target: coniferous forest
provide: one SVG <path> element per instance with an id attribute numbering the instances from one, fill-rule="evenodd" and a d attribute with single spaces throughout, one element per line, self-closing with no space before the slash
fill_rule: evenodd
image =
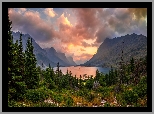
<path id="1" fill-rule="evenodd" d="M 119 63 L 119 68 L 113 69 L 112 66 L 108 74 L 104 74 L 96 70 L 96 77 L 88 77 L 88 79 L 83 80 L 81 76 L 78 78 L 72 75 L 71 71 L 67 71 L 66 75 L 63 74 L 61 70 L 59 70 L 59 63 L 57 63 L 57 68 L 56 73 L 50 65 L 45 69 L 41 69 L 40 67 L 36 67 L 37 61 L 34 53 L 33 52 L 34 48 L 32 44 L 32 40 L 30 37 L 27 41 L 26 49 L 27 50 L 23 51 L 22 38 L 22 32 L 20 36 L 20 40 L 13 43 L 13 38 L 11 30 L 11 26 L 12 22 L 10 20 L 8 15 L 8 106 L 11 107 L 147 107 L 147 56 L 139 59 L 130 58 L 129 62 L 125 63 L 123 60 L 123 49 L 121 52 L 121 59 Z"/>

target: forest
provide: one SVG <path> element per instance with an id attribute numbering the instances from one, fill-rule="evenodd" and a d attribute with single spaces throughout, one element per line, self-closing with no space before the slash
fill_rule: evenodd
<path id="1" fill-rule="evenodd" d="M 13 38 L 12 34 L 11 27 L 12 22 L 10 20 L 8 15 L 8 106 L 11 107 L 147 107 L 147 56 L 139 59 L 131 58 L 129 62 L 125 63 L 123 60 L 123 49 L 121 52 L 121 59 L 119 63 L 119 67 L 113 70 L 112 66 L 108 74 L 104 74 L 96 70 L 96 77 L 88 77 L 88 79 L 83 80 L 81 75 L 79 79 L 78 77 L 72 75 L 71 71 L 67 71 L 66 75 L 63 74 L 59 68 L 59 63 L 57 63 L 57 69 L 55 73 L 52 66 L 50 66 L 44 70 L 39 67 L 36 67 L 37 61 L 34 53 L 33 52 L 34 48 L 32 44 L 32 40 L 30 37 L 27 41 L 27 46 L 25 51 L 23 51 L 22 42 L 22 32 L 20 36 L 20 40 L 13 43 Z"/>

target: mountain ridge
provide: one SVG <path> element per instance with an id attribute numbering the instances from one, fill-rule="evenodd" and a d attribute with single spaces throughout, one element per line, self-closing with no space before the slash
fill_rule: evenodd
<path id="1" fill-rule="evenodd" d="M 37 61 L 37 65 L 40 66 L 42 66 L 42 62 L 46 68 L 47 66 L 48 68 L 49 62 L 52 67 L 56 67 L 58 62 L 60 63 L 60 66 L 70 66 L 74 65 L 70 63 L 67 59 L 64 53 L 59 54 L 54 48 L 54 47 L 42 49 L 29 34 L 22 34 L 22 39 L 23 49 L 25 52 L 26 46 L 26 42 L 27 44 L 28 37 L 32 38 L 33 43 L 32 41 L 32 43 L 34 47 L 34 53 L 36 57 Z M 13 41 L 14 43 L 17 39 L 18 41 L 20 37 L 20 33 L 19 31 L 17 32 L 12 32 L 13 37 Z M 62 57 L 66 59 L 61 59 L 62 58 L 61 55 L 62 55 L 64 56 Z"/>
<path id="2" fill-rule="evenodd" d="M 99 47 L 96 54 L 94 54 L 92 58 L 83 64 L 81 65 L 84 66 L 98 66 L 109 67 L 114 66 L 116 67 L 118 62 L 119 62 L 121 55 L 121 50 L 123 50 L 123 53 L 125 62 L 130 60 L 131 57 L 137 58 L 146 56 L 147 48 L 147 37 L 143 35 L 138 35 L 134 33 L 132 34 L 128 34 L 124 36 L 119 37 L 111 39 L 107 38 L 104 41 Z"/>

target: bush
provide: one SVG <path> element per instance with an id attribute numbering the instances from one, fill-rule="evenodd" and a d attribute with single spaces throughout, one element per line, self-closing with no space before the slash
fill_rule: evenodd
<path id="1" fill-rule="evenodd" d="M 140 81 L 137 85 L 137 86 L 134 87 L 134 91 L 138 94 L 138 96 L 142 98 L 146 95 L 147 95 L 147 77 L 142 77 Z"/>
<path id="2" fill-rule="evenodd" d="M 58 94 L 59 95 L 55 95 L 53 96 L 53 100 L 54 100 L 59 103 L 61 103 L 62 102 L 64 98 L 60 95 Z"/>
<path id="3" fill-rule="evenodd" d="M 73 100 L 71 97 L 67 97 L 69 98 L 65 99 L 66 106 L 73 106 L 74 101 Z"/>
<path id="4" fill-rule="evenodd" d="M 27 90 L 26 94 L 24 94 L 24 98 L 27 100 L 29 100 L 33 102 L 43 101 L 47 98 L 49 97 L 48 91 L 43 90 L 45 89 L 39 88 L 41 89 L 31 89 Z"/>
<path id="5" fill-rule="evenodd" d="M 85 86 L 87 89 L 92 89 L 93 85 L 93 81 L 91 80 L 87 80 Z"/>
<path id="6" fill-rule="evenodd" d="M 126 90 L 123 94 L 123 98 L 126 102 L 128 104 L 132 103 L 136 103 L 138 98 L 138 94 L 135 92 L 130 90 Z"/>
<path id="7" fill-rule="evenodd" d="M 111 89 L 108 87 L 104 87 L 100 86 L 97 90 L 97 92 L 101 92 L 103 96 L 104 97 L 108 97 L 110 95 Z"/>
<path id="8" fill-rule="evenodd" d="M 86 97 L 88 94 L 89 90 L 84 88 L 84 89 L 78 91 L 77 94 L 79 96 Z"/>

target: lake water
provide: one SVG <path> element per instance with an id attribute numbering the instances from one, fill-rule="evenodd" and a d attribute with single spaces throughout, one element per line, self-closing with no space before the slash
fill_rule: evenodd
<path id="1" fill-rule="evenodd" d="M 95 67 L 84 67 L 78 66 L 76 67 L 72 66 L 70 67 L 59 67 L 59 69 L 63 72 L 61 73 L 66 74 L 68 68 L 68 71 L 72 71 L 71 72 L 73 76 L 77 75 L 75 76 L 79 78 L 81 74 L 81 76 L 82 76 L 86 74 L 86 75 L 90 77 L 92 74 L 94 78 L 96 74 L 96 70 L 98 69 L 100 73 L 101 72 L 105 74 L 109 72 L 110 68 Z M 57 67 L 54 67 L 54 71 L 58 70 L 57 69 Z"/>

